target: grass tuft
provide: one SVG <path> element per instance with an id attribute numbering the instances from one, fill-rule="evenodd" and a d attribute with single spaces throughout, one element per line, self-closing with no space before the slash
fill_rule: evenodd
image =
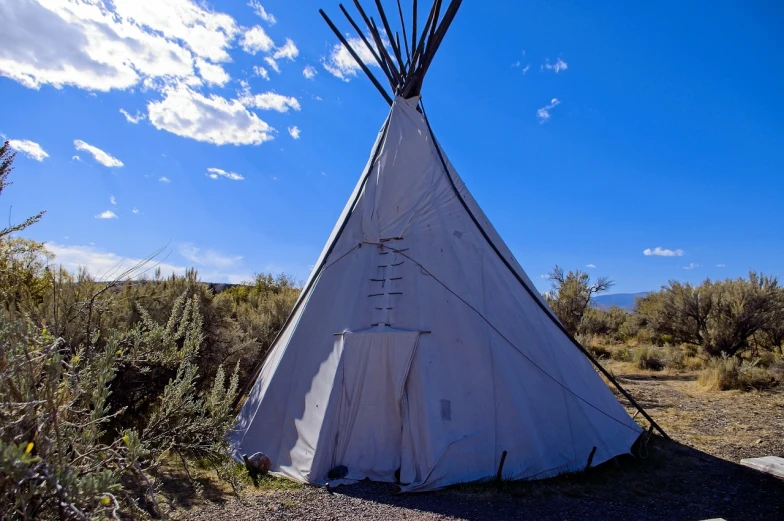
<path id="1" fill-rule="evenodd" d="M 704 388 L 717 391 L 738 390 L 748 391 L 753 390 L 763 390 L 770 389 L 778 385 L 781 381 L 777 367 L 763 367 L 758 362 L 741 361 L 733 356 L 710 360 L 700 374 L 698 380 L 699 384 Z"/>

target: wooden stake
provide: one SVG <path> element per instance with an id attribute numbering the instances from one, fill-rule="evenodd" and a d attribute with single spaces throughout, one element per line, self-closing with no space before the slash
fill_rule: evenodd
<path id="1" fill-rule="evenodd" d="M 586 466 L 584 470 L 585 471 L 586 471 L 591 467 L 594 456 L 597 450 L 597 446 L 594 446 L 591 451 L 588 458 Z"/>
<path id="2" fill-rule="evenodd" d="M 503 468 L 507 454 L 507 452 L 505 449 L 502 453 L 498 469 L 497 468 L 496 480 L 496 484 L 500 484 L 502 481 L 502 474 Z"/>
<path id="3" fill-rule="evenodd" d="M 393 104 L 393 100 L 388 94 L 372 73 L 349 44 L 344 37 L 331 21 L 324 11 L 320 9 L 319 12 L 340 41 L 343 44 L 360 67 L 365 73 L 390 106 Z"/>

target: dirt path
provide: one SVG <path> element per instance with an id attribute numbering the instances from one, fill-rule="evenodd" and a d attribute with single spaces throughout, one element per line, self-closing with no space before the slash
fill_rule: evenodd
<path id="1" fill-rule="evenodd" d="M 581 520 L 587 519 L 640 520 L 695 520 L 722 518 L 728 520 L 784 520 L 784 481 L 737 465 L 741 458 L 768 455 L 784 456 L 784 392 L 748 393 L 705 393 L 696 384 L 696 376 L 658 373 L 639 374 L 619 363 L 611 368 L 622 383 L 672 437 L 673 441 L 653 440 L 647 459 L 623 458 L 617 464 L 602 465 L 585 474 L 527 483 L 506 483 L 500 490 L 488 485 L 463 486 L 436 493 L 394 496 L 393 486 L 366 482 L 332 491 L 311 487 L 282 490 L 249 489 L 240 500 L 228 497 L 177 510 L 174 517 L 181 519 L 208 520 L 235 520 L 292 519 L 310 520 L 395 519 L 427 520 L 446 519 L 484 520 L 504 519 Z"/>
<path id="2" fill-rule="evenodd" d="M 722 458 L 736 462 L 743 458 L 771 455 L 784 456 L 784 390 L 780 389 L 770 392 L 743 392 L 739 391 L 713 392 L 703 391 L 697 384 L 696 374 L 668 374 L 658 373 L 636 374 L 620 373 L 619 378 L 623 386 L 627 387 L 659 424 L 677 441 Z"/>

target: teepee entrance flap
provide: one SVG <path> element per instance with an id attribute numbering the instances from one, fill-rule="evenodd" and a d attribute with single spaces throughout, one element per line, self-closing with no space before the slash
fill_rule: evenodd
<path id="1" fill-rule="evenodd" d="M 403 443 L 402 434 L 405 430 L 402 404 L 407 376 L 419 339 L 419 332 L 381 330 L 357 333 L 347 333 L 338 337 L 335 341 L 342 344 L 342 356 L 333 392 L 340 393 L 338 418 L 335 435 L 336 447 L 333 458 L 333 468 L 342 465 L 348 469 L 347 480 L 359 480 L 367 478 L 377 481 L 395 482 L 395 474 L 401 465 Z"/>

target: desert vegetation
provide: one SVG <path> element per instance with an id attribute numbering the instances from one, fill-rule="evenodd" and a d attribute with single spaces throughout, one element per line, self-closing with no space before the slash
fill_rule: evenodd
<path id="1" fill-rule="evenodd" d="M 236 489 L 242 485 L 242 475 L 230 456 L 226 436 L 233 423 L 235 398 L 281 327 L 299 292 L 291 278 L 261 274 L 245 285 L 229 287 L 218 294 L 192 270 L 180 276 L 163 277 L 153 258 L 124 272 L 118 269 L 100 282 L 84 270 L 74 273 L 61 269 L 43 244 L 13 235 L 38 222 L 42 213 L 0 231 L 0 512 L 8 519 L 77 519 L 161 515 L 158 492 L 165 467 L 179 464 L 188 478 L 200 468 L 208 468 Z M 6 143 L 0 150 L 0 193 L 7 187 L 15 156 Z M 198 483 L 193 479 L 191 490 L 198 494 Z"/>
<path id="2" fill-rule="evenodd" d="M 627 364 L 641 371 L 699 371 L 699 383 L 706 388 L 716 390 L 758 390 L 771 388 L 784 382 L 784 357 L 782 352 L 784 339 L 784 289 L 775 278 L 751 271 L 746 278 L 715 281 L 707 280 L 698 285 L 671 281 L 659 290 L 638 298 L 632 310 L 615 307 L 604 309 L 591 303 L 592 296 L 613 284 L 608 278 L 600 278 L 594 283 L 587 274 L 578 271 L 566 273 L 557 266 L 549 276 L 553 287 L 544 297 L 567 329 L 600 360 L 611 360 Z"/>

